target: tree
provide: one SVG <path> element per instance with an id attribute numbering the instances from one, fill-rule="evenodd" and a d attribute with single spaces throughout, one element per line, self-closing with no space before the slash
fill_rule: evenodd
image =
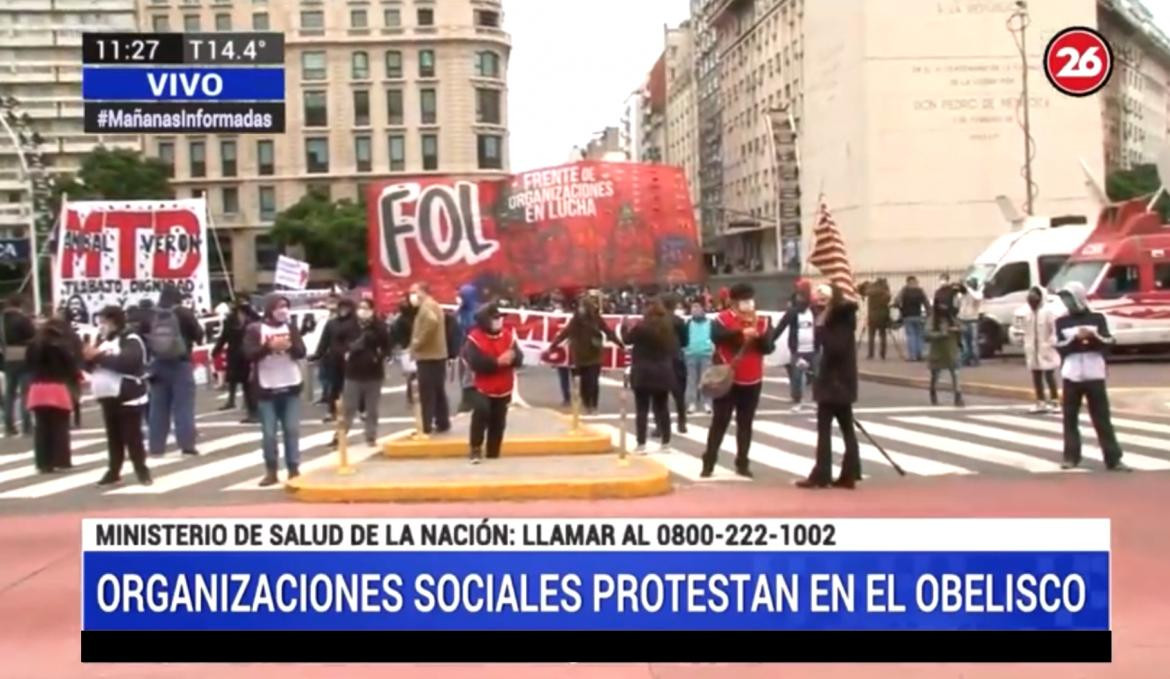
<path id="1" fill-rule="evenodd" d="M 1145 196 L 1148 202 L 1161 185 L 1155 165 L 1151 164 L 1135 165 L 1132 169 L 1114 171 L 1107 176 L 1106 183 L 1106 191 L 1108 198 L 1112 201 L 1122 201 Z M 1161 214 L 1163 221 L 1170 221 L 1170 196 L 1164 193 L 1156 205 L 1156 210 Z M 1170 182 L 1170 177 L 1165 178 Z"/>
<path id="2" fill-rule="evenodd" d="M 53 198 L 54 215 L 59 211 L 61 196 L 66 195 L 69 200 L 105 199 L 112 200 L 132 200 L 172 198 L 174 194 L 170 186 L 167 166 L 158 159 L 145 157 L 133 150 L 98 147 L 83 159 L 80 169 L 75 175 L 61 176 L 54 181 Z"/>
<path id="3" fill-rule="evenodd" d="M 366 211 L 364 203 L 346 199 L 332 201 L 321 193 L 311 191 L 299 201 L 277 215 L 272 233 L 273 240 L 282 245 L 297 245 L 304 248 L 308 262 L 315 267 L 335 268 L 340 276 L 352 285 L 368 276 Z"/>

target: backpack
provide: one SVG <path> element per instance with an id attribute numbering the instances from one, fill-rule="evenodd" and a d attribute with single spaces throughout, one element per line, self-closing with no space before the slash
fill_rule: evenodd
<path id="1" fill-rule="evenodd" d="M 444 324 L 448 358 L 452 360 L 459 358 L 461 349 L 460 330 L 458 320 L 454 314 L 449 312 L 444 312 Z"/>
<path id="2" fill-rule="evenodd" d="M 151 356 L 158 359 L 167 360 L 177 360 L 187 357 L 188 349 L 186 341 L 182 334 L 178 317 L 173 309 L 164 309 L 157 312 L 151 325 L 148 340 L 148 346 Z"/>

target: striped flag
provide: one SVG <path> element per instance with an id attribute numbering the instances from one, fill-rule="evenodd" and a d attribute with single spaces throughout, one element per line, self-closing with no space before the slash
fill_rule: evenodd
<path id="1" fill-rule="evenodd" d="M 817 268 L 833 284 L 841 289 L 845 297 L 853 301 L 859 300 L 844 241 L 838 227 L 832 217 L 823 194 L 819 197 L 819 208 L 814 234 L 815 240 L 812 253 L 809 258 L 809 263 Z"/>

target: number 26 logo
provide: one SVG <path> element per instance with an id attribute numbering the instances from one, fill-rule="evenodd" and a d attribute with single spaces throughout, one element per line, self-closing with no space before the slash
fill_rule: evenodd
<path id="1" fill-rule="evenodd" d="M 1055 88 L 1069 96 L 1084 97 L 1096 93 L 1108 83 L 1113 71 L 1113 51 L 1106 39 L 1096 30 L 1085 27 L 1070 27 L 1059 32 L 1047 45 L 1044 55 L 1044 72 L 1049 81 Z"/>

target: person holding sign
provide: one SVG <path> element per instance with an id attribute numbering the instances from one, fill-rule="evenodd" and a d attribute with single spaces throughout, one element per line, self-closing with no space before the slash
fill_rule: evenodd
<path id="1" fill-rule="evenodd" d="M 285 461 L 290 479 L 299 475 L 299 448 L 300 396 L 303 385 L 303 379 L 298 362 L 306 356 L 306 349 L 296 325 L 290 322 L 290 304 L 288 298 L 272 294 L 266 302 L 263 320 L 251 324 L 246 332 L 244 348 L 245 354 L 253 364 L 252 375 L 257 396 L 261 422 L 263 454 L 266 472 L 260 483 L 263 488 L 279 482 L 277 475 L 278 465 L 277 428 L 280 427 L 285 447 Z"/>
<path id="2" fill-rule="evenodd" d="M 502 316 L 496 304 L 488 304 L 475 314 L 476 325 L 469 331 L 461 356 L 471 371 L 475 393 L 470 431 L 470 463 L 480 464 L 486 435 L 486 457 L 493 460 L 499 457 L 506 424 L 507 413 L 515 383 L 515 369 L 522 365 L 523 356 L 512 329 L 504 329 Z"/>
<path id="3" fill-rule="evenodd" d="M 92 373 L 90 389 L 100 405 L 109 449 L 109 469 L 98 483 L 99 488 L 119 484 L 125 457 L 128 452 L 139 482 L 144 485 L 152 485 L 151 475 L 147 467 L 142 425 L 143 411 L 148 398 L 144 379 L 146 348 L 141 337 L 128 331 L 125 310 L 116 306 L 108 306 L 99 312 L 100 334 L 94 344 L 86 345 L 82 351 L 87 366 Z"/>

